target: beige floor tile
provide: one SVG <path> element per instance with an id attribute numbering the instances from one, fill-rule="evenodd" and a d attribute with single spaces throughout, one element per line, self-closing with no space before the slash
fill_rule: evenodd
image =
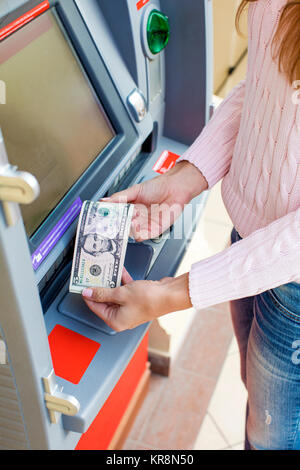
<path id="1" fill-rule="evenodd" d="M 201 221 L 198 227 L 181 263 L 176 274 L 179 275 L 189 271 L 192 265 L 197 262 L 210 256 L 211 256 L 212 251 L 205 237 L 204 232 L 204 225 L 202 221 Z"/>
<path id="2" fill-rule="evenodd" d="M 209 257 L 225 249 L 229 243 L 232 226 L 202 218 L 200 222 L 188 249 L 177 271 L 177 275 L 179 275 L 189 271 L 192 265 L 197 262 Z"/>
<path id="3" fill-rule="evenodd" d="M 228 243 L 232 227 L 232 223 L 227 213 L 222 200 L 220 183 L 218 183 L 210 192 L 205 208 L 198 224 L 195 230 L 193 237 L 185 255 L 182 260 L 177 272 L 177 276 L 188 271 L 193 263 L 210 256 L 224 249 Z"/>
<path id="4" fill-rule="evenodd" d="M 193 308 L 182 311 L 174 312 L 164 316 L 159 319 L 160 324 L 171 337 L 170 344 L 170 355 L 172 359 L 172 363 L 176 360 L 187 333 L 193 322 L 197 311 Z"/>
<path id="5" fill-rule="evenodd" d="M 144 401 L 134 422 L 130 432 L 130 439 L 135 442 L 139 441 L 143 432 L 144 427 L 147 425 L 149 418 L 155 409 L 155 408 L 159 402 L 161 394 L 163 393 L 164 388 L 168 382 L 168 378 L 155 374 L 151 374 L 150 378 L 148 391 Z"/>
<path id="6" fill-rule="evenodd" d="M 143 445 L 149 446 L 158 449 L 192 449 L 205 415 L 209 401 L 214 389 L 215 381 L 181 369 L 174 367 L 170 376 L 166 382 L 163 392 L 160 398 L 143 429 L 139 441 Z"/>
<path id="7" fill-rule="evenodd" d="M 208 413 L 205 417 L 194 445 L 194 450 L 218 450 L 225 449 L 228 445 L 228 444 L 217 428 L 215 424 L 212 420 Z"/>
<path id="8" fill-rule="evenodd" d="M 228 226 L 212 221 L 207 220 L 203 222 L 203 236 L 204 236 L 210 251 L 209 257 L 222 251 L 229 246 L 230 234 L 231 234 L 232 226 Z"/>
<path id="9" fill-rule="evenodd" d="M 182 369 L 213 379 L 216 384 L 225 359 L 227 355 L 228 348 L 232 338 L 233 332 L 228 310 L 227 305 L 219 305 L 219 308 L 212 308 L 199 311 L 196 317 L 180 352 L 176 365 Z"/>
<path id="10" fill-rule="evenodd" d="M 155 450 L 155 449 L 149 446 L 140 443 L 131 439 L 127 439 L 122 449 L 123 450 L 127 451 L 136 450 Z"/>
<path id="11" fill-rule="evenodd" d="M 229 355 L 232 354 L 239 353 L 239 350 L 237 341 L 235 337 L 235 335 L 232 340 L 227 354 Z"/>
<path id="12" fill-rule="evenodd" d="M 246 391 L 240 377 L 240 366 L 239 355 L 237 353 L 227 356 L 223 368 L 213 395 L 208 408 L 209 413 L 231 446 L 244 440 L 245 418 L 245 413 L 247 397 Z"/>

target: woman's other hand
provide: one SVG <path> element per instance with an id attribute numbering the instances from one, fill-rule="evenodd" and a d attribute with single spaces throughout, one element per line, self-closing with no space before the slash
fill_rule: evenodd
<path id="1" fill-rule="evenodd" d="M 93 288 L 85 289 L 82 294 L 83 298 L 90 310 L 103 320 L 109 327 L 119 332 L 125 330 L 134 328 L 141 324 L 146 323 L 165 314 L 175 311 L 187 309 L 192 306 L 189 296 L 188 285 L 188 273 L 176 278 L 165 278 L 159 281 L 133 281 L 128 272 L 124 268 L 122 280 L 123 285 L 112 289 L 108 288 Z"/>

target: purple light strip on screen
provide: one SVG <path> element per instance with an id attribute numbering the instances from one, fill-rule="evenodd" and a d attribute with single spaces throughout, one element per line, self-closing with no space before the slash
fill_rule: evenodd
<path id="1" fill-rule="evenodd" d="M 82 200 L 78 197 L 60 220 L 51 231 L 38 248 L 31 256 L 32 263 L 34 270 L 37 270 L 40 265 L 56 244 L 80 212 L 82 205 Z"/>

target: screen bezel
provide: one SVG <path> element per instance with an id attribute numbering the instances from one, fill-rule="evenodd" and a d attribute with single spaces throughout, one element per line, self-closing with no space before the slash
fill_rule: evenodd
<path id="1" fill-rule="evenodd" d="M 53 14 L 67 42 L 70 47 L 103 108 L 106 115 L 114 130 L 116 135 L 95 159 L 36 230 L 29 239 L 29 246 L 32 254 L 78 196 L 82 201 L 92 198 L 96 192 L 100 191 L 101 187 L 107 185 L 110 177 L 117 166 L 138 138 L 138 134 L 129 113 L 116 88 L 81 16 L 74 2 L 63 2 L 59 1 L 50 10 Z M 72 230 L 72 225 L 67 231 Z"/>

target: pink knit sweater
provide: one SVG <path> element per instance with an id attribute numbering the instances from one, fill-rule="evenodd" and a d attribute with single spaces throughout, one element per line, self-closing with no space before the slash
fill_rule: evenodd
<path id="1" fill-rule="evenodd" d="M 284 75 L 279 73 L 277 64 L 272 59 L 270 46 L 282 9 L 287 0 L 259 0 L 249 6 L 248 23 L 249 44 L 247 76 L 220 105 L 211 120 L 197 139 L 181 158 L 194 164 L 206 178 L 210 188 L 223 177 L 222 188 L 223 201 L 235 227 L 243 239 L 225 250 L 192 266 L 189 277 L 190 295 L 194 307 L 200 308 L 243 297 L 251 296 L 289 282 L 300 282 L 300 104 L 295 103 L 295 90 Z"/>

